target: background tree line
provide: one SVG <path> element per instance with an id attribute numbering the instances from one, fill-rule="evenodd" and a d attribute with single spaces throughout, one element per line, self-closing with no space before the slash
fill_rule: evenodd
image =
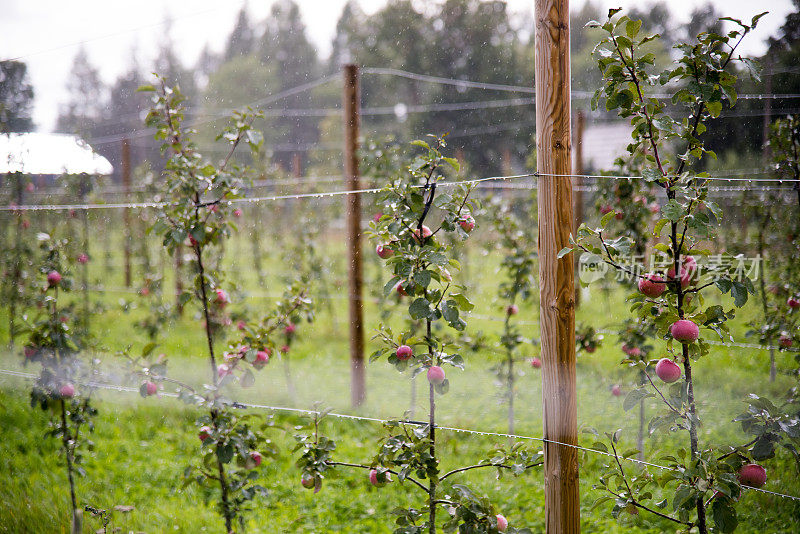
<path id="1" fill-rule="evenodd" d="M 195 65 L 183 65 L 167 30 L 153 65 L 142 66 L 133 53 L 127 69 L 110 86 L 105 84 L 83 48 L 77 50 L 67 85 L 68 97 L 57 120 L 57 131 L 81 134 L 120 171 L 122 136 L 131 135 L 133 162 L 159 161 L 157 146 L 141 123 L 148 99 L 135 89 L 150 80 L 147 73 L 157 71 L 189 97 L 190 117 L 207 145 L 222 127 L 221 118 L 230 109 L 251 105 L 267 112 L 255 125 L 265 133 L 264 168 L 272 166 L 299 173 L 337 173 L 340 168 L 340 117 L 332 110 L 340 105 L 340 84 L 336 78 L 344 62 L 355 62 L 366 68 L 396 69 L 454 79 L 533 87 L 534 62 L 533 20 L 511 16 L 504 0 L 447 0 L 423 7 L 413 0 L 391 0 L 372 16 L 364 13 L 356 0 L 348 1 L 338 21 L 329 57 L 323 58 L 310 40 L 295 0 L 278 0 L 265 20 L 255 21 L 243 7 L 222 51 L 216 52 L 206 47 Z M 533 148 L 534 115 L 531 106 L 502 101 L 517 99 L 533 99 L 532 95 L 434 83 L 388 75 L 362 75 L 363 131 L 373 137 L 391 137 L 401 142 L 421 132 L 450 132 L 450 143 L 472 169 L 484 175 L 521 169 Z M 735 109 L 716 120 L 726 122 L 722 128 L 709 128 L 709 144 L 720 156 L 720 166 L 751 166 L 762 150 L 765 99 L 742 100 Z M 766 93 L 770 86 L 773 93 L 800 93 L 800 0 L 793 0 L 796 9 L 769 43 L 761 79 L 739 76 L 741 93 Z M 631 19 L 642 19 L 647 32 L 658 32 L 663 38 L 653 53 L 665 60 L 672 54 L 671 45 L 705 30 L 720 31 L 719 15 L 709 3 L 693 11 L 687 25 L 676 22 L 665 1 L 630 10 Z M 27 80 L 24 63 L 9 61 L 0 63 L 0 128 L 4 131 L 31 130 L 31 105 L 34 89 Z M 590 55 L 597 38 L 583 24 L 604 17 L 600 5 L 589 1 L 572 14 L 573 91 L 590 93 L 599 85 L 600 73 Z M 777 99 L 771 102 L 773 116 L 795 111 L 797 100 Z M 331 81 L 275 100 L 273 96 L 328 75 Z M 452 103 L 475 104 L 476 110 L 429 110 L 427 106 Z M 589 99 L 584 96 L 574 98 L 576 108 L 588 110 Z M 604 120 L 610 117 L 597 112 L 589 120 Z"/>

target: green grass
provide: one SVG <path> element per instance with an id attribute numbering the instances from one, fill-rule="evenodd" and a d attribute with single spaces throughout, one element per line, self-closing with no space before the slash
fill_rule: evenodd
<path id="1" fill-rule="evenodd" d="M 99 391 L 94 447 L 84 465 L 88 475 L 77 481 L 79 501 L 100 508 L 131 504 L 135 511 L 115 514 L 113 525 L 128 531 L 163 532 L 221 532 L 222 523 L 208 498 L 193 486 L 181 489 L 181 472 L 199 450 L 193 422 L 199 412 L 168 397 L 143 399 L 131 393 Z M 271 491 L 266 499 L 257 501 L 248 517 L 247 532 L 391 532 L 391 508 L 422 503 L 414 489 L 394 483 L 380 490 L 368 486 L 364 471 L 337 470 L 317 496 L 301 487 L 291 452 L 295 427 L 305 419 L 285 412 L 256 411 L 275 420 L 271 436 L 281 453 L 262 465 L 260 482 Z M 314 325 L 301 325 L 291 356 L 291 371 L 297 386 L 297 399 L 289 396 L 282 362 L 275 359 L 257 375 L 257 386 L 230 394 L 243 402 L 309 409 L 318 401 L 336 411 L 383 418 L 401 416 L 410 406 L 410 381 L 383 361 L 367 365 L 368 401 L 355 411 L 349 408 L 349 372 L 345 300 L 333 298 L 329 309 L 321 305 Z M 46 437 L 47 415 L 28 406 L 26 380 L 0 374 L 0 532 L 67 532 L 69 500 L 65 469 L 55 441 Z M 703 424 L 700 443 L 737 444 L 747 441 L 731 420 L 745 408 L 744 399 L 749 392 L 778 399 L 794 382 L 782 373 L 775 384 L 768 383 L 768 352 L 714 347 L 710 356 L 696 363 L 696 393 Z M 578 356 L 578 424 L 610 432 L 622 427 L 626 449 L 636 441 L 637 413 L 622 411 L 622 399 L 609 394 L 613 383 L 632 388 L 635 374 L 618 363 L 623 358 L 614 336 L 606 336 L 604 346 L 594 354 Z M 505 431 L 506 411 L 488 368 L 497 360 L 490 353 L 466 354 L 467 371 L 448 370 L 451 392 L 437 399 L 437 419 L 441 425 L 500 432 Z M 470 471 L 457 479 L 490 496 L 497 507 L 515 526 L 528 526 L 536 533 L 544 530 L 544 499 L 541 473 L 537 468 L 517 479 L 505 476 L 498 481 L 492 469 Z M 92 316 L 92 333 L 110 352 L 132 345 L 135 352 L 147 342 L 143 334 L 130 326 L 148 311 L 146 300 L 133 294 L 92 293 L 92 303 L 104 310 Z M 582 531 L 586 532 L 674 532 L 674 527 L 643 512 L 637 517 L 611 518 L 606 505 L 590 510 L 597 492 L 591 489 L 605 457 L 581 454 Z M 189 309 L 182 319 L 169 324 L 158 350 L 169 355 L 169 374 L 200 384 L 208 372 L 200 323 L 193 309 Z M 797 532 L 800 508 L 791 501 L 749 491 L 744 494 L 739 507 L 741 532 Z M 330 418 L 323 424 L 325 433 L 337 440 L 337 460 L 368 463 L 376 451 L 374 444 L 381 432 L 379 424 Z M 282 273 L 290 271 L 265 244 L 269 275 L 260 286 L 247 256 L 248 245 L 240 238 L 230 245 L 224 261 L 236 281 L 253 293 L 279 293 Z M 540 373 L 523 365 L 517 392 L 516 433 L 533 437 L 542 435 Z M 501 439 L 442 431 L 439 444 L 444 469 L 477 462 Z M 477 316 L 498 315 L 501 307 L 493 302 L 495 277 L 493 259 L 473 252 L 466 263 Z M 578 312 L 578 319 L 602 329 L 621 322 L 628 311 L 620 291 L 604 292 L 594 287 Z M 800 485 L 791 461 L 783 457 L 769 463 L 767 489 L 800 496 Z M 646 441 L 646 458 L 657 463 L 661 454 L 686 444 L 685 433 L 655 436 Z M 106 270 L 100 258 L 91 264 L 90 281 L 110 287 L 122 286 L 121 269 Z M 330 290 L 335 298 L 344 294 L 343 264 L 340 259 L 331 262 Z M 236 306 L 256 311 L 269 300 L 242 293 Z M 422 418 L 427 413 L 426 384 L 420 376 L 415 414 Z M 498 333 L 501 322 L 471 319 L 469 330 Z M 2 369 L 21 369 L 21 357 L 13 351 L 0 354 Z M 734 323 L 737 339 L 742 340 L 746 318 L 758 309 L 750 305 Z M 377 326 L 378 307 L 370 301 L 366 309 L 368 334 Z M 8 340 L 6 307 L 0 309 L 0 344 Z M 523 307 L 518 319 L 536 323 L 535 304 Z M 122 374 L 122 364 L 105 355 L 107 372 Z M 791 356 L 778 354 L 779 369 L 791 369 Z M 329 240 L 325 251 L 331 258 L 341 243 Z M 84 532 L 94 532 L 100 523 L 87 518 Z M 118 302 L 121 297 L 136 305 L 123 312 Z M 538 337 L 538 326 L 526 326 L 527 336 Z M 370 262 L 366 278 L 373 279 L 379 274 Z M 651 415 L 661 408 L 652 400 L 646 408 Z M 589 446 L 594 439 L 582 433 L 581 443 Z M 118 235 L 111 233 L 109 250 L 113 250 Z M 112 263 L 119 263 L 119 254 L 112 254 Z"/>

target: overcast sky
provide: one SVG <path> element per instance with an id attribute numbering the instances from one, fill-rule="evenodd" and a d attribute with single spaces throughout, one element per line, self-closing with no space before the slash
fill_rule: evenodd
<path id="1" fill-rule="evenodd" d="M 19 58 L 28 64 L 36 95 L 34 119 L 39 130 L 48 131 L 53 127 L 59 106 L 66 100 L 65 84 L 72 60 L 81 41 L 85 41 L 85 47 L 93 64 L 99 68 L 105 81 L 110 83 L 128 67 L 132 51 L 136 49 L 141 65 L 149 65 L 163 36 L 168 18 L 172 20 L 172 38 L 184 61 L 193 65 L 206 42 L 216 51 L 221 50 L 232 28 L 239 9 L 246 4 L 254 20 L 262 20 L 268 13 L 273 0 L 194 0 L 190 1 L 160 0 L 139 0 L 132 2 L 100 0 L 0 0 L 0 59 Z M 764 39 L 774 34 L 792 8 L 791 0 L 711 0 L 719 12 L 727 16 L 747 20 L 759 11 L 769 10 L 770 14 L 763 18 L 756 33 L 743 44 L 742 53 L 760 54 L 764 49 Z M 346 0 L 297 0 L 307 26 L 308 36 L 324 56 L 328 55 L 336 23 Z M 704 4 L 706 0 L 668 0 L 668 4 L 679 19 L 686 19 L 694 7 Z M 534 0 L 507 0 L 512 13 L 530 13 L 533 9 Z M 638 0 L 616 0 L 598 3 L 604 8 L 642 5 Z M 361 0 L 362 7 L 368 14 L 377 11 L 387 0 Z M 583 0 L 575 0 L 571 7 L 576 8 L 583 4 Z"/>

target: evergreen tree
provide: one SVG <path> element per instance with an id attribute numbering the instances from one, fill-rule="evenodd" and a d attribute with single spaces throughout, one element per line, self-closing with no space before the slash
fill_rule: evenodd
<path id="1" fill-rule="evenodd" d="M 25 132 L 33 130 L 32 109 L 34 90 L 28 76 L 26 63 L 16 61 L 0 61 L 0 133 L 19 132 Z"/>
<path id="2" fill-rule="evenodd" d="M 68 101 L 61 109 L 57 120 L 56 131 L 64 133 L 71 133 L 86 138 L 93 136 L 96 124 L 101 120 L 104 109 L 104 99 L 105 87 L 100 77 L 98 69 L 91 64 L 85 49 L 82 45 L 75 56 L 67 84 Z"/>

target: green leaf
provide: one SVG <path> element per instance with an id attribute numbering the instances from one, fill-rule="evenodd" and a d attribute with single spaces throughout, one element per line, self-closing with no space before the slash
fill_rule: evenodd
<path id="1" fill-rule="evenodd" d="M 626 412 L 639 405 L 640 402 L 645 399 L 650 397 L 654 397 L 655 395 L 647 390 L 648 389 L 643 387 L 631 390 L 627 395 L 623 403 L 623 408 Z"/>
<path id="2" fill-rule="evenodd" d="M 731 290 L 731 294 L 734 299 L 734 305 L 737 307 L 741 307 L 747 302 L 748 298 L 748 294 L 747 287 L 743 283 L 736 281 L 731 281 L 732 285 Z"/>
<path id="3" fill-rule="evenodd" d="M 642 25 L 642 20 L 629 20 L 626 24 L 626 35 L 632 39 L 636 37 Z"/>
<path id="4" fill-rule="evenodd" d="M 668 220 L 672 222 L 679 222 L 684 215 L 684 208 L 676 200 L 672 199 L 667 204 L 662 207 L 662 215 Z"/>
<path id="5" fill-rule="evenodd" d="M 461 293 L 454 293 L 450 295 L 451 299 L 456 301 L 460 309 L 466 311 L 470 311 L 474 309 L 474 305 L 466 296 Z"/>
<path id="6" fill-rule="evenodd" d="M 557 259 L 559 259 L 566 255 L 570 253 L 573 249 L 572 247 L 565 247 L 559 251 L 557 255 Z"/>
<path id="7" fill-rule="evenodd" d="M 240 385 L 244 388 L 252 387 L 255 383 L 255 377 L 253 373 L 250 369 L 246 369 L 242 375 L 239 380 L 240 381 Z"/>
<path id="8" fill-rule="evenodd" d="M 423 270 L 425 271 L 420 271 L 414 274 L 413 281 L 424 288 L 427 288 L 431 281 L 431 272 L 427 270 Z"/>
<path id="9" fill-rule="evenodd" d="M 460 164 L 456 158 L 446 157 L 441 158 L 450 165 L 456 172 L 460 172 Z"/>
<path id="10" fill-rule="evenodd" d="M 711 507 L 711 514 L 714 521 L 715 525 L 721 532 L 726 533 L 734 532 L 738 525 L 738 520 L 736 510 L 731 502 L 729 498 L 719 496 L 713 499 Z"/>
<path id="11" fill-rule="evenodd" d="M 141 356 L 147 358 L 145 357 L 149 356 L 158 345 L 157 343 L 153 342 L 151 342 L 144 346 L 141 353 Z"/>
<path id="12" fill-rule="evenodd" d="M 409 313 L 412 319 L 422 319 L 427 318 L 431 315 L 430 304 L 427 299 L 421 297 L 414 300 L 409 307 Z"/>

